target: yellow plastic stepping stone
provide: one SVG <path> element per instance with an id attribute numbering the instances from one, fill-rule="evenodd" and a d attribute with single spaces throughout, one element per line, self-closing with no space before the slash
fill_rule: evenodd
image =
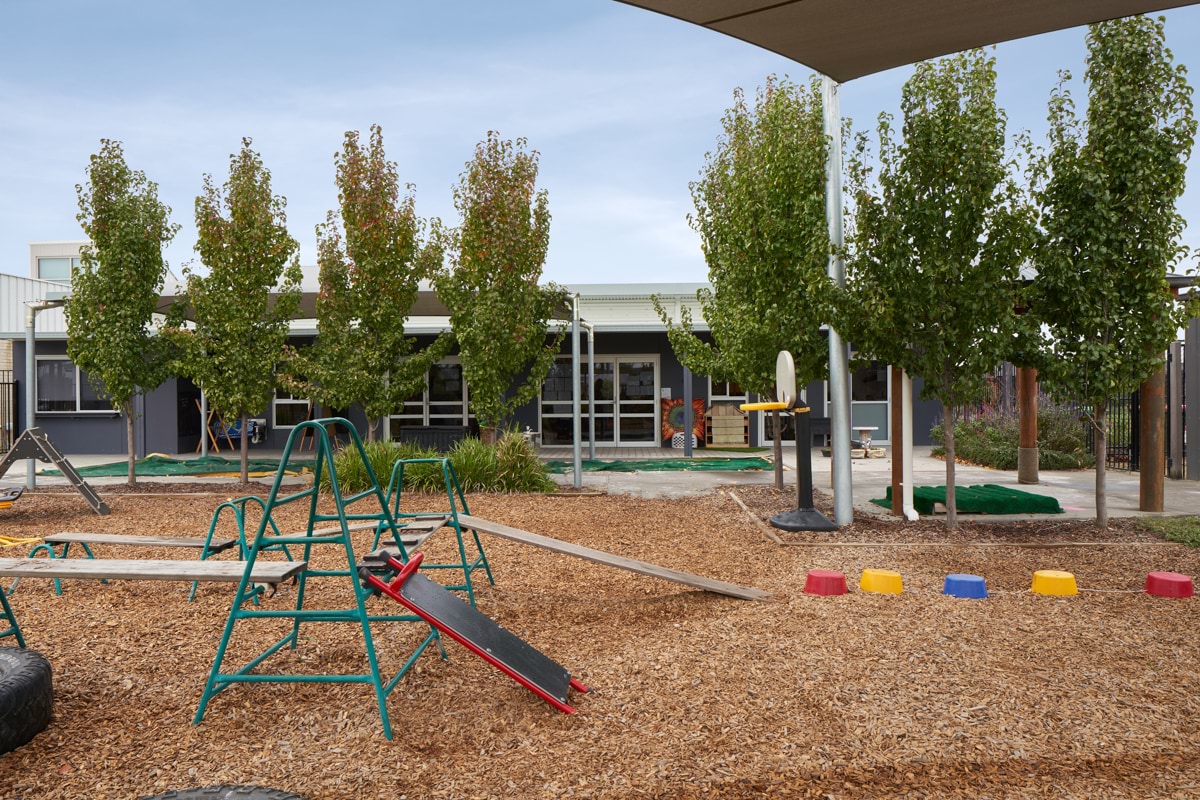
<path id="1" fill-rule="evenodd" d="M 1056 596 L 1070 596 L 1078 594 L 1075 576 L 1069 572 L 1054 570 L 1041 570 L 1034 573 L 1031 590 L 1038 594 Z"/>
<path id="2" fill-rule="evenodd" d="M 878 569 L 864 569 L 861 576 L 859 587 L 862 591 L 886 594 L 901 594 L 903 590 L 901 574 L 895 571 Z"/>

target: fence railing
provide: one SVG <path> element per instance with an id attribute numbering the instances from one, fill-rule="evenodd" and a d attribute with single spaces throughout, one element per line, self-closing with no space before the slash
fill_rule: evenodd
<path id="1" fill-rule="evenodd" d="M 16 410 L 17 386 L 12 370 L 0 370 L 0 454 L 7 453 L 12 446 L 16 431 L 17 409 Z"/>
<path id="2" fill-rule="evenodd" d="M 1106 469 L 1137 472 L 1139 468 L 1140 450 L 1140 419 L 1139 392 L 1134 391 L 1110 397 L 1107 404 L 1107 419 L 1108 427 Z M 964 421 L 995 414 L 1018 414 L 1016 370 L 1011 364 L 1005 364 L 990 377 L 983 396 L 979 401 L 954 408 L 955 420 Z M 1083 426 L 1089 453 L 1095 454 L 1094 428 L 1087 418 L 1088 408 L 1077 402 L 1059 403 L 1039 390 L 1039 408 L 1054 405 L 1075 409 Z M 1181 345 L 1169 352 L 1165 398 L 1169 405 L 1172 397 L 1171 364 L 1177 352 L 1180 360 L 1179 368 L 1181 405 L 1185 409 L 1187 400 L 1183 392 L 1186 382 L 1183 377 L 1186 364 L 1185 348 Z M 1175 434 L 1171 427 L 1171 414 L 1168 407 L 1166 430 L 1164 440 L 1167 473 L 1186 474 L 1186 447 L 1182 449 L 1182 463 L 1175 471 L 1171 453 L 1171 443 Z M 1186 421 L 1180 434 L 1180 441 L 1186 441 Z"/>

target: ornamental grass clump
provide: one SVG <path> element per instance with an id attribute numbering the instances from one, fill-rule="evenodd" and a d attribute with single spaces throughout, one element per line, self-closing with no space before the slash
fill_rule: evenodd
<path id="1" fill-rule="evenodd" d="M 504 434 L 496 445 L 486 444 L 477 438 L 467 438 L 457 442 L 446 455 L 408 443 L 376 442 L 364 444 L 364 452 L 382 488 L 386 487 L 397 462 L 401 460 L 449 458 L 463 492 L 551 492 L 555 487 L 533 446 L 520 435 L 510 431 Z M 335 465 L 342 494 L 366 490 L 370 484 L 367 472 L 356 448 L 345 448 L 335 455 Z M 403 479 L 404 490 L 426 493 L 440 493 L 445 491 L 444 474 L 440 463 L 405 464 Z M 322 476 L 322 488 L 330 489 L 328 473 Z"/>

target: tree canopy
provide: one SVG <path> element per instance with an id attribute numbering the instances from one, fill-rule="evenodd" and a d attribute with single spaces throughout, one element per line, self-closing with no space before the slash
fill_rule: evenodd
<path id="1" fill-rule="evenodd" d="M 329 212 L 325 223 L 317 226 L 320 291 L 317 302 L 318 336 L 313 346 L 291 356 L 288 387 L 331 408 L 344 408 L 359 402 L 367 413 L 370 438 L 374 438 L 374 419 L 394 412 L 410 396 L 421 393 L 429 365 L 447 353 L 454 339 L 447 332 L 425 350 L 417 351 L 414 339 L 405 335 L 405 323 L 422 281 L 432 279 L 442 262 L 443 251 L 439 237 L 427 237 L 428 224 L 416 215 L 414 190 L 410 184 L 402 197 L 397 165 L 386 158 L 380 126 L 371 127 L 369 144 L 363 146 L 356 131 L 346 132 L 342 151 L 335 158 L 340 213 Z"/>
<path id="2" fill-rule="evenodd" d="M 561 332 L 547 343 L 548 320 L 555 316 L 566 294 L 554 284 L 539 286 L 549 243 L 550 216 L 547 192 L 537 189 L 538 153 L 527 149 L 526 139 L 506 140 L 491 131 L 479 145 L 454 190 L 454 204 L 460 215 L 460 226 L 449 234 L 450 264 L 435 280 L 438 295 L 450 310 L 450 324 L 460 351 L 464 378 L 470 390 L 470 405 L 483 427 L 498 427 L 515 409 L 536 397 L 564 337 Z"/>
<path id="3" fill-rule="evenodd" d="M 1049 148 L 1032 159 L 1031 174 L 1040 211 L 1041 236 L 1034 254 L 1037 273 L 1030 308 L 1045 349 L 1038 376 L 1054 396 L 1087 404 L 1097 435 L 1097 521 L 1107 524 L 1104 472 L 1107 430 L 1107 398 L 1132 390 L 1163 365 L 1166 349 L 1190 311 L 1172 300 L 1166 275 L 1187 253 L 1179 240 L 1185 223 L 1177 208 L 1196 131 L 1191 95 L 1184 67 L 1173 62 L 1161 19 L 1134 17 L 1095 24 L 1089 28 L 1086 73 L 1088 101 L 1085 117 L 1077 116 L 1065 71 L 1049 103 Z"/>
<path id="4" fill-rule="evenodd" d="M 901 105 L 904 118 L 901 140 L 896 141 L 890 114 L 879 116 L 878 171 L 873 170 L 866 135 L 860 135 L 848 172 L 856 210 L 848 260 L 849 302 L 845 328 L 860 354 L 888 362 L 924 379 L 923 397 L 942 401 L 947 457 L 947 525 L 955 526 L 953 406 L 979 398 L 987 377 L 1011 354 L 1019 325 L 1016 313 L 1018 273 L 1032 234 L 1032 213 L 1011 173 L 1015 165 L 1005 146 L 1005 115 L 995 102 L 995 59 L 978 50 L 919 65 L 904 86 Z"/>
<path id="5" fill-rule="evenodd" d="M 137 393 L 155 389 L 169 376 L 168 353 L 164 340 L 153 332 L 151 323 L 167 269 L 161 249 L 172 240 L 180 226 L 169 223 L 170 208 L 158 199 L 158 186 L 126 163 L 121 142 L 102 139 L 100 152 L 90 157 L 85 184 L 76 186 L 79 209 L 78 220 L 89 242 L 81 248 L 80 266 L 72 275 L 72 293 L 65 306 L 68 329 L 68 356 L 127 419 L 128 483 L 136 483 L 133 399 Z"/>
<path id="6" fill-rule="evenodd" d="M 765 396 L 773 393 L 777 353 L 785 349 L 793 353 L 799 387 L 827 376 L 828 352 L 820 327 L 832 319 L 834 294 L 827 270 L 830 243 L 825 215 L 825 167 L 827 150 L 818 82 L 804 87 L 770 76 L 750 106 L 741 90 L 735 92 L 734 104 L 722 119 L 723 134 L 714 153 L 708 153 L 701 179 L 690 185 L 696 211 L 688 221 L 700 235 L 711 287 L 697 294 L 712 341 L 698 337 L 686 308 L 678 325 L 656 299 L 656 306 L 677 356 L 691 371 L 736 382 L 749 391 Z"/>
<path id="7" fill-rule="evenodd" d="M 701 178 L 690 185 L 696 211 L 688 221 L 700 235 L 711 287 L 696 294 L 712 340 L 696 335 L 690 312 L 684 307 L 677 323 L 655 298 L 655 306 L 666 327 L 671 346 L 682 363 L 696 373 L 736 382 L 746 390 L 766 397 L 773 394 L 776 358 L 781 349 L 792 352 L 800 389 L 827 375 L 828 353 L 821 325 L 832 320 L 834 295 L 827 268 L 830 245 L 825 214 L 825 174 L 828 145 L 824 132 L 820 87 L 815 80 L 805 87 L 769 75 L 750 105 L 740 88 L 722 120 L 723 131 L 715 151 L 708 154 Z M 781 435 L 778 412 L 773 412 L 777 486 L 782 486 Z"/>
<path id="8" fill-rule="evenodd" d="M 268 408 L 277 384 L 276 369 L 282 359 L 290 320 L 298 309 L 300 272 L 297 256 L 299 245 L 286 231 L 286 199 L 272 194 L 270 174 L 246 137 L 239 152 L 231 156 L 229 179 L 220 187 L 206 174 L 203 193 L 196 198 L 197 251 L 207 274 L 185 269 L 187 280 L 186 298 L 196 327 L 180 333 L 182 371 L 204 391 L 212 407 L 241 421 L 241 480 L 246 481 L 248 452 L 247 415 Z"/>

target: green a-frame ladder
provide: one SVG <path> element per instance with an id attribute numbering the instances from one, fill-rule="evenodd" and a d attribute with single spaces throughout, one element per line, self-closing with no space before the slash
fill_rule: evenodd
<path id="1" fill-rule="evenodd" d="M 318 683 L 363 684 L 372 686 L 386 738 L 394 737 L 386 705 L 386 698 L 429 645 L 436 643 L 443 659 L 447 657 L 436 629 L 413 614 L 370 614 L 365 603 L 373 592 L 359 584 L 356 558 L 350 534 L 368 521 L 380 530 L 390 532 L 403 562 L 409 560 L 400 535 L 404 528 L 392 512 L 354 426 L 342 417 L 305 421 L 291 431 L 254 538 L 246 555 L 246 564 L 193 723 L 200 723 L 213 696 L 237 683 Z M 368 672 L 357 674 L 260 674 L 253 670 L 284 647 L 298 647 L 301 623 L 331 623 L 354 623 L 362 629 Z M 246 606 L 258 593 L 250 583 L 250 573 L 260 553 L 290 545 L 303 546 L 302 560 L 310 565 L 298 575 L 294 609 L 274 610 Z M 382 622 L 419 622 L 430 630 L 392 679 L 385 681 L 380 671 L 370 624 Z M 291 619 L 291 631 L 233 672 L 221 669 L 236 623 L 256 619 Z M 343 497 L 334 465 L 334 454 L 327 427 L 342 425 L 349 432 L 349 446 L 357 449 L 370 483 L 368 489 Z M 312 488 L 280 497 L 281 483 L 294 449 L 306 430 L 315 436 L 317 449 Z M 339 578 L 352 584 L 354 601 L 349 607 L 337 609 L 304 608 L 309 578 Z M 273 521 L 275 508 L 307 500 L 309 504 L 307 528 L 303 533 L 280 535 Z M 312 569 L 311 549 L 322 546 L 340 549 L 345 558 L 345 568 Z M 326 473 L 336 512 L 331 514 L 318 512 L 318 499 Z M 363 500 L 371 510 L 353 513 L 348 507 Z M 462 564 L 467 588 L 471 584 L 466 555 Z M 492 577 L 480 546 L 480 556 L 490 581 Z M 317 530 L 320 522 L 333 522 L 337 525 Z M 448 463 L 442 468 L 453 472 Z"/>

